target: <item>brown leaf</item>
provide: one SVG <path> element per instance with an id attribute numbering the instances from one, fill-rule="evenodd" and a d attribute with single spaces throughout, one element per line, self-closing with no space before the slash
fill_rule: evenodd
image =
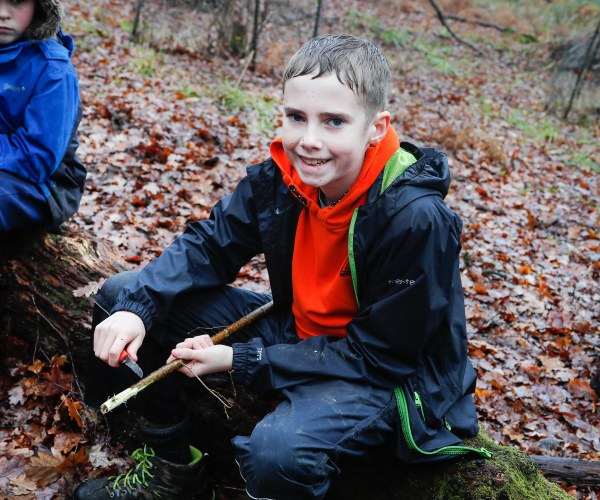
<path id="1" fill-rule="evenodd" d="M 41 395 L 45 397 L 53 396 L 71 390 L 71 383 L 74 378 L 72 374 L 66 374 L 56 365 L 52 367 L 49 375 L 45 375 L 50 381 L 47 387 L 42 391 Z"/>
<path id="2" fill-rule="evenodd" d="M 82 446 L 78 451 L 69 456 L 65 458 L 63 462 L 58 466 L 56 468 L 59 473 L 64 474 L 71 472 L 75 472 L 78 467 L 82 468 L 90 465 L 89 459 L 85 452 L 85 450 Z"/>
<path id="3" fill-rule="evenodd" d="M 83 425 L 80 411 L 83 407 L 82 403 L 78 401 L 72 401 L 69 397 L 61 396 L 61 398 L 67 407 L 69 415 L 72 420 L 75 420 L 79 427 L 82 429 Z"/>
<path id="4" fill-rule="evenodd" d="M 568 387 L 569 391 L 574 397 L 591 401 L 598 399 L 595 393 L 588 382 L 579 379 L 575 379 L 568 383 Z"/>
<path id="5" fill-rule="evenodd" d="M 31 480 L 36 482 L 40 486 L 45 486 L 56 481 L 60 476 L 56 468 L 58 466 L 62 464 L 63 458 L 58 452 L 56 456 L 49 455 L 45 453 L 39 453 L 38 455 L 31 458 L 30 464 L 26 466 L 27 477 Z"/>
<path id="6" fill-rule="evenodd" d="M 73 295 L 76 297 L 83 297 L 81 296 L 89 297 L 92 295 L 97 294 L 101 287 L 102 287 L 106 280 L 107 279 L 103 278 L 98 281 L 92 281 L 88 283 L 88 284 L 73 291 Z"/>
<path id="7" fill-rule="evenodd" d="M 8 487 L 8 483 L 9 479 L 18 477 L 23 472 L 26 461 L 25 457 L 21 456 L 14 456 L 10 459 L 4 456 L 0 456 L 0 490 L 6 491 Z"/>
<path id="8" fill-rule="evenodd" d="M 58 451 L 65 455 L 73 449 L 77 445 L 82 441 L 82 435 L 80 434 L 59 431 L 56 435 L 54 440 L 53 449 Z"/>

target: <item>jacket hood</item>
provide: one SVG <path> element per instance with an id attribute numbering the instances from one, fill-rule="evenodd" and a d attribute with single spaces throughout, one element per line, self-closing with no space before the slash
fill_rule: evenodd
<path id="1" fill-rule="evenodd" d="M 56 38 L 59 33 L 59 28 L 64 15 L 64 10 L 60 0 L 35 0 L 35 13 L 32 22 L 25 32 L 23 38 L 25 40 L 42 40 Z"/>
<path id="2" fill-rule="evenodd" d="M 416 186 L 433 190 L 439 192 L 444 199 L 448 193 L 451 180 L 449 165 L 446 155 L 441 151 L 435 148 L 419 148 L 408 142 L 403 142 L 399 145 L 405 150 L 414 155 L 417 160 L 414 164 L 409 167 L 403 175 L 399 177 L 398 181 L 400 185 Z"/>

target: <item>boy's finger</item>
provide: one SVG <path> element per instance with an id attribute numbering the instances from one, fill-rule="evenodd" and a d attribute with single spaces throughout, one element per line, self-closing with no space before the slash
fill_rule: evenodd
<path id="1" fill-rule="evenodd" d="M 203 350 L 196 350 L 185 348 L 177 348 L 172 351 L 172 356 L 178 359 L 189 360 L 195 360 L 202 361 Z"/>
<path id="2" fill-rule="evenodd" d="M 137 350 L 141 347 L 143 339 L 138 336 L 133 341 L 129 343 L 127 347 L 127 351 L 132 359 L 136 362 L 138 361 Z"/>

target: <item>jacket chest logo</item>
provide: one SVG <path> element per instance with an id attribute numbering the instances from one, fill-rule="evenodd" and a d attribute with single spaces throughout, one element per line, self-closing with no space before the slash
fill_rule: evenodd
<path id="1" fill-rule="evenodd" d="M 344 278 L 345 277 L 351 277 L 352 274 L 349 262 L 349 258 L 346 258 L 343 265 L 342 266 L 340 272 L 340 277 Z"/>
<path id="2" fill-rule="evenodd" d="M 5 89 L 3 90 L 8 90 L 16 92 L 21 92 L 25 90 L 25 87 L 23 86 L 16 86 L 5 83 L 3 87 Z"/>

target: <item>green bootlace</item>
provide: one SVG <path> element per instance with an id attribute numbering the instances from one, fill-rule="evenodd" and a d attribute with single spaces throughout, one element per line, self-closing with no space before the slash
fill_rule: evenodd
<path id="1" fill-rule="evenodd" d="M 111 476 L 112 487 L 109 489 L 110 483 L 104 486 L 110 497 L 114 496 L 116 491 L 120 491 L 126 489 L 131 489 L 136 488 L 136 483 L 142 486 L 142 485 L 148 487 L 148 483 L 146 480 L 146 476 L 153 478 L 155 477 L 149 471 L 153 466 L 149 458 L 155 456 L 155 454 L 151 448 L 149 453 L 146 451 L 146 447 L 144 445 L 144 449 L 138 449 L 133 453 L 132 458 L 134 461 L 139 462 L 135 469 L 130 469 L 127 473 L 121 474 L 113 478 Z M 155 496 L 159 496 L 156 492 L 152 492 Z M 141 474 L 138 472 L 141 466 Z M 142 479 L 140 481 L 140 474 Z"/>

